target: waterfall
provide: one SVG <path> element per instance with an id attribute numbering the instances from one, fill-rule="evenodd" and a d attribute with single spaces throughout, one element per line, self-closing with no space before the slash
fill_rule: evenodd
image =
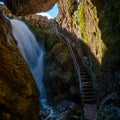
<path id="1" fill-rule="evenodd" d="M 35 80 L 38 88 L 40 92 L 40 100 L 43 105 L 46 101 L 46 93 L 43 82 L 42 81 L 44 70 L 44 59 L 45 51 L 43 47 L 39 44 L 37 42 L 34 36 L 25 23 L 21 21 L 16 19 L 13 19 L 11 20 L 10 21 L 12 25 L 13 30 L 13 34 L 18 43 L 18 47 L 20 51 L 27 63 L 30 68 L 31 72 L 32 73 Z"/>

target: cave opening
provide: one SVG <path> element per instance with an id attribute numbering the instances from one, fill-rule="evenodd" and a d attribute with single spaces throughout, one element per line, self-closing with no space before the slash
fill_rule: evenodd
<path id="1" fill-rule="evenodd" d="M 49 20 L 50 19 L 53 18 L 53 19 L 57 17 L 58 13 L 58 8 L 56 3 L 53 7 L 53 9 L 52 7 L 49 11 L 45 12 L 38 12 L 37 15 L 47 16 Z"/>

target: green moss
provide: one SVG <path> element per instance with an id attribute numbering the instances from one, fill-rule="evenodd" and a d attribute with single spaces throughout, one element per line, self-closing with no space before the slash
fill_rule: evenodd
<path id="1" fill-rule="evenodd" d="M 71 57 L 69 53 L 70 52 L 64 52 L 66 51 L 62 52 L 59 54 L 59 58 L 61 62 L 61 64 L 65 63 L 70 62 Z"/>
<path id="2" fill-rule="evenodd" d="M 64 46 L 63 43 L 57 43 L 53 46 L 52 51 L 53 52 L 54 52 L 58 50 L 61 51 Z"/>
<path id="3" fill-rule="evenodd" d="M 47 38 L 46 43 L 50 50 L 57 42 L 56 35 L 54 34 L 50 35 L 49 34 L 48 40 Z"/>
<path id="4" fill-rule="evenodd" d="M 80 22 L 81 33 L 83 41 L 85 44 L 88 44 L 88 40 L 86 32 L 85 23 L 84 10 L 84 1 L 82 2 L 81 3 L 78 10 L 79 24 Z"/>
<path id="5" fill-rule="evenodd" d="M 69 0 L 67 1 L 68 5 L 68 9 L 70 16 L 72 16 L 74 12 L 77 8 L 77 4 L 75 0 Z"/>

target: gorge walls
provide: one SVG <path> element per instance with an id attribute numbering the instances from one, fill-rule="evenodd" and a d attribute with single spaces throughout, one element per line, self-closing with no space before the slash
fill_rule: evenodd
<path id="1" fill-rule="evenodd" d="M 107 1 L 99 1 L 95 2 L 94 0 L 81 0 L 83 1 L 75 0 L 66 0 L 64 4 L 64 2 L 65 1 L 61 0 L 58 2 L 59 14 L 56 21 L 58 22 L 58 24 L 62 26 L 62 28 L 71 33 L 72 32 L 77 36 L 78 40 L 77 39 L 78 42 L 81 46 L 78 51 L 82 51 L 81 57 L 86 56 L 88 57 L 89 61 L 93 68 L 98 79 L 104 83 L 105 82 L 109 83 L 107 82 L 113 81 L 113 77 L 114 73 L 119 71 L 119 69 L 112 64 L 116 62 L 118 66 L 119 64 L 117 62 L 119 58 L 119 53 L 117 43 L 119 43 L 119 37 L 118 33 L 120 25 L 119 26 L 120 18 L 119 20 L 120 16 L 114 11 L 119 11 L 119 3 L 118 1 L 114 2 L 113 0 Z M 115 59 L 114 56 L 116 54 L 117 57 Z M 115 53 L 112 52 L 113 50 Z"/>
<path id="2" fill-rule="evenodd" d="M 77 48 L 77 52 L 82 59 L 84 63 L 87 62 L 86 67 L 90 66 L 93 74 L 97 78 L 93 80 L 97 101 L 98 108 L 100 113 L 99 120 L 110 119 L 119 120 L 120 92 L 120 37 L 119 33 L 120 29 L 120 4 L 119 0 L 83 0 L 59 0 L 58 3 L 59 13 L 56 19 L 60 29 L 66 36 L 70 38 L 72 42 L 71 44 Z M 2 111 L 0 114 L 3 117 L 15 117 L 17 116 L 12 116 L 12 112 L 6 111 L 6 107 L 14 111 L 13 104 L 15 103 L 12 101 L 15 98 L 21 99 L 19 105 L 23 105 L 22 102 L 23 98 L 27 99 L 29 97 L 30 102 L 25 106 L 23 111 L 27 110 L 31 104 L 32 99 L 34 98 L 35 104 L 36 105 L 38 104 L 36 100 L 38 96 L 37 91 L 35 85 L 30 82 L 34 80 L 33 79 L 28 69 L 16 47 L 16 43 L 14 42 L 11 43 L 11 39 L 13 39 L 9 30 L 10 26 L 6 20 L 0 14 L 1 26 L 1 40 L 0 38 L 1 44 L 1 53 L 0 59 L 2 64 L 0 64 L 1 70 L 0 78 L 2 82 L 2 86 L 12 80 L 12 87 L 8 90 L 9 87 L 4 87 L 5 93 L 0 92 L 1 96 L 0 99 L 4 109 L 0 109 Z M 75 77 L 71 63 L 71 59 L 65 46 L 58 42 L 60 40 L 54 42 L 55 36 L 51 34 L 46 34 L 39 35 L 39 32 L 44 33 L 43 29 L 36 29 L 39 38 L 43 37 L 46 42 L 44 42 L 47 48 L 47 52 L 50 51 L 47 55 L 46 59 L 48 59 L 47 68 L 46 66 L 45 83 L 47 79 L 49 81 L 57 92 L 54 91 L 54 95 L 57 100 L 60 100 L 61 94 L 64 93 L 63 86 L 64 86 L 66 90 L 66 80 L 71 87 L 67 91 L 69 95 L 71 89 L 72 85 L 77 83 L 74 83 Z M 16 14 L 19 15 L 19 14 L 24 15 L 29 13 L 33 13 L 39 11 L 44 11 L 49 9 L 53 6 L 56 1 L 52 1 L 50 5 L 49 3 L 51 0 L 44 1 L 46 0 L 32 1 L 6 0 L 6 4 L 11 11 Z M 26 86 L 28 80 L 30 84 L 25 88 L 29 91 L 30 97 L 20 90 L 20 85 Z M 20 113 L 21 108 L 20 108 L 16 114 L 21 115 L 27 120 L 29 117 L 25 115 L 31 114 L 31 111 L 27 113 L 26 112 Z M 10 92 L 17 86 L 19 96 L 24 96 L 20 98 L 12 93 Z M 23 81 L 27 79 L 26 82 L 18 83 L 19 77 Z M 37 112 L 37 107 L 32 104 L 32 108 Z M 23 70 L 26 71 L 25 76 L 17 73 L 22 73 Z M 57 84 L 63 90 L 59 91 L 60 89 L 56 88 Z M 31 89 L 35 90 L 37 94 L 33 94 Z M 66 71 L 67 65 L 70 69 L 70 71 Z M 8 100 L 9 98 L 12 102 L 12 104 L 9 104 Z M 7 97 L 6 90 L 10 91 L 9 92 Z M 12 96 L 13 95 L 12 100 L 8 95 Z M 19 67 L 19 70 L 13 69 Z M 15 78 L 12 78 L 14 73 Z M 43 4 L 47 2 L 49 4 Z M 91 75 L 91 71 L 88 70 L 90 73 Z M 8 55 L 10 57 L 5 57 Z M 32 95 L 37 97 L 32 97 Z M 19 62 L 19 58 L 21 62 Z M 9 63 L 6 61 L 10 61 Z M 9 45 L 14 44 L 11 46 Z M 62 72 L 65 71 L 66 73 Z M 21 65 L 24 64 L 24 66 Z M 59 82 L 59 84 L 56 83 Z"/>
<path id="3" fill-rule="evenodd" d="M 13 37 L 11 32 L 12 30 L 11 26 L 8 20 L 3 16 L 1 12 L 0 13 L 0 119 L 3 120 L 11 120 L 9 119 L 16 120 L 21 120 L 19 119 L 26 120 L 38 120 L 39 104 L 38 100 L 39 98 L 39 94 L 34 81 L 32 75 L 29 70 L 28 67 L 20 53 L 17 47 L 17 43 L 15 39 Z"/>
<path id="4" fill-rule="evenodd" d="M 106 107 L 105 108 L 101 107 L 103 111 L 102 115 L 105 115 L 105 116 L 104 120 L 108 114 L 109 108 L 106 108 L 111 104 L 115 104 L 112 106 L 117 107 L 120 105 L 113 102 L 115 102 L 113 96 L 116 96 L 115 99 L 119 99 L 120 94 L 119 89 L 120 83 L 119 85 L 120 77 L 120 61 L 119 63 L 120 57 L 120 38 L 119 34 L 120 26 L 120 16 L 119 12 L 115 12 L 120 10 L 119 6 L 120 4 L 119 0 L 113 1 L 115 0 L 108 0 L 110 1 L 102 0 L 97 0 L 99 1 L 91 0 L 66 0 L 64 3 L 64 0 L 59 0 L 58 5 L 59 11 L 60 11 L 56 21 L 57 21 L 60 26 L 65 30 L 70 33 L 72 32 L 77 36 L 77 40 L 75 37 L 74 41 L 76 41 L 79 46 L 75 45 L 78 49 L 79 54 L 83 60 L 84 62 L 86 57 L 92 67 L 92 69 L 96 77 L 96 78 L 93 82 L 95 87 L 95 91 L 99 106 L 102 100 L 105 105 L 110 99 L 111 101 L 107 107 Z M 101 120 L 103 120 L 103 117 L 100 117 Z M 117 116 L 115 119 L 118 120 Z M 112 116 L 114 120 L 114 115 Z M 106 110 L 105 114 L 104 113 Z"/>

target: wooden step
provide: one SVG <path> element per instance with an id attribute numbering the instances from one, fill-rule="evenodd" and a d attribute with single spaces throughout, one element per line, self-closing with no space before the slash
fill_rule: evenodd
<path id="1" fill-rule="evenodd" d="M 80 66 L 80 71 L 82 69 L 86 70 L 85 66 L 78 65 Z"/>
<path id="2" fill-rule="evenodd" d="M 78 58 L 77 57 L 77 62 L 82 63 L 82 60 Z"/>
<path id="3" fill-rule="evenodd" d="M 87 74 L 83 75 L 85 74 L 82 75 L 81 73 L 81 77 L 84 78 L 89 78 L 91 77 Z"/>
<path id="4" fill-rule="evenodd" d="M 84 94 L 89 94 L 87 93 L 92 94 L 93 93 L 94 95 L 94 91 L 84 91 L 83 95 Z"/>
<path id="5" fill-rule="evenodd" d="M 84 65 L 85 64 L 78 63 L 81 69 L 82 67 L 86 69 Z"/>
<path id="6" fill-rule="evenodd" d="M 95 97 L 92 93 L 92 95 L 82 95 L 81 98 L 84 99 L 94 99 L 95 101 Z"/>
<path id="7" fill-rule="evenodd" d="M 95 103 L 95 100 L 93 99 L 84 99 L 83 101 L 84 105 L 86 103 L 87 104 L 91 104 Z"/>
<path id="8" fill-rule="evenodd" d="M 80 72 L 87 72 L 86 69 L 82 68 L 80 68 Z"/>
<path id="9" fill-rule="evenodd" d="M 88 95 L 94 95 L 94 92 L 85 92 L 82 94 L 88 96 L 86 95 L 90 96 Z"/>
<path id="10" fill-rule="evenodd" d="M 82 85 L 92 85 L 92 82 L 90 81 L 86 81 L 82 82 Z"/>
<path id="11" fill-rule="evenodd" d="M 82 99 L 94 99 L 94 95 L 82 95 Z"/>
<path id="12" fill-rule="evenodd" d="M 93 87 L 89 88 L 86 88 L 82 87 L 82 92 L 88 92 L 88 91 L 92 92 L 93 91 Z"/>
<path id="13" fill-rule="evenodd" d="M 84 71 L 80 71 L 80 74 L 83 75 L 89 75 L 87 71 L 82 72 Z"/>
<path id="14" fill-rule="evenodd" d="M 94 86 L 90 83 L 88 84 L 82 84 L 82 87 L 92 87 Z M 84 83 L 83 81 L 82 83 Z"/>
<path id="15" fill-rule="evenodd" d="M 82 86 L 82 89 L 85 90 L 93 90 L 93 86 Z"/>
<path id="16" fill-rule="evenodd" d="M 88 82 L 91 82 L 91 79 L 89 78 L 83 78 L 81 79 L 82 83 Z"/>
<path id="17" fill-rule="evenodd" d="M 83 94 L 82 92 L 83 95 L 84 93 L 84 92 L 88 94 L 88 93 L 92 94 L 90 93 L 94 93 L 92 89 L 82 89 Z"/>

